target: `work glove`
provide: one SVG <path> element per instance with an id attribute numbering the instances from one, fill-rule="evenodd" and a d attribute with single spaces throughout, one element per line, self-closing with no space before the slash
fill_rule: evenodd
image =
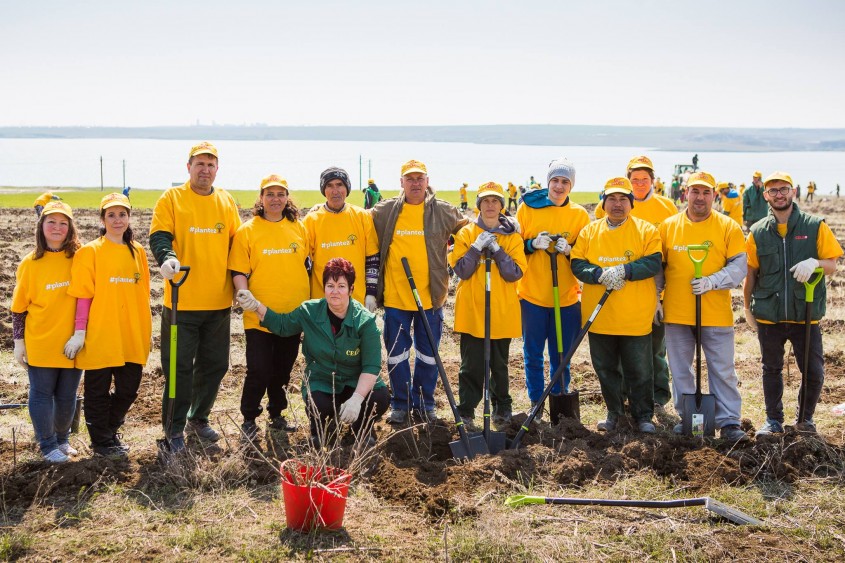
<path id="1" fill-rule="evenodd" d="M 71 338 L 65 343 L 64 352 L 65 356 L 69 359 L 74 359 L 78 352 L 83 348 L 86 334 L 86 330 L 76 330 Z"/>
<path id="2" fill-rule="evenodd" d="M 477 237 L 475 241 L 472 243 L 472 247 L 481 252 L 493 242 L 494 242 L 496 237 L 493 233 L 486 231 L 482 231 Z"/>
<path id="3" fill-rule="evenodd" d="M 341 404 L 339 411 L 339 415 L 340 421 L 346 424 L 352 424 L 357 421 L 360 414 L 362 403 L 365 399 L 361 395 L 355 392 L 348 400 Z"/>
<path id="4" fill-rule="evenodd" d="M 569 256 L 571 251 L 571 246 L 568 242 L 565 237 L 561 236 L 555 244 L 555 248 L 557 252 L 566 255 L 564 256 Z"/>
<path id="5" fill-rule="evenodd" d="M 236 298 L 238 303 L 244 311 L 257 311 L 260 305 L 260 303 L 253 295 L 249 289 L 242 289 L 238 290 Z"/>
<path id="6" fill-rule="evenodd" d="M 160 270 L 162 277 L 168 280 L 172 280 L 181 267 L 180 262 L 175 258 L 169 258 L 162 263 Z"/>
<path id="7" fill-rule="evenodd" d="M 707 277 L 695 278 L 691 279 L 692 293 L 695 295 L 701 295 L 714 289 L 714 285 L 712 281 L 708 275 Z"/>
<path id="8" fill-rule="evenodd" d="M 538 236 L 532 240 L 532 247 L 536 250 L 546 250 L 551 243 L 551 238 L 547 231 L 543 231 L 538 234 Z"/>
<path id="9" fill-rule="evenodd" d="M 746 322 L 753 332 L 758 332 L 758 326 L 757 322 L 750 309 L 751 308 L 745 308 L 745 314 Z"/>
<path id="10" fill-rule="evenodd" d="M 494 239 L 488 246 L 488 248 L 491 254 L 491 256 L 500 250 L 501 248 L 496 239 L 494 237 Z"/>
<path id="11" fill-rule="evenodd" d="M 813 274 L 815 269 L 819 267 L 819 261 L 814 258 L 808 258 L 794 265 L 790 270 L 793 274 L 794 279 L 800 283 L 807 282 Z"/>
<path id="12" fill-rule="evenodd" d="M 655 312 L 653 318 L 653 325 L 659 325 L 662 323 L 664 316 L 664 310 L 662 302 L 658 298 Z"/>
<path id="13" fill-rule="evenodd" d="M 14 357 L 23 368 L 28 368 L 28 360 L 26 351 L 25 342 L 23 339 L 14 339 Z"/>
<path id="14" fill-rule="evenodd" d="M 625 274 L 624 266 L 620 265 L 604 269 L 598 280 L 600 284 L 604 285 L 607 289 L 614 290 L 619 290 L 623 288 L 625 282 L 624 278 Z"/>
<path id="15" fill-rule="evenodd" d="M 365 295 L 365 306 L 368 311 L 375 314 L 377 307 L 377 301 L 375 296 L 371 295 Z"/>

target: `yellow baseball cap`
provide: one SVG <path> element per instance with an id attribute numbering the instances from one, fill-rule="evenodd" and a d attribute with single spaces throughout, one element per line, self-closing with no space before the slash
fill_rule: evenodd
<path id="1" fill-rule="evenodd" d="M 99 210 L 102 211 L 105 209 L 116 206 L 122 206 L 128 209 L 132 209 L 130 201 L 127 197 L 120 193 L 115 192 L 108 194 L 102 198 L 99 206 Z"/>
<path id="2" fill-rule="evenodd" d="M 401 168 L 401 177 L 411 173 L 421 173 L 427 175 L 427 169 L 425 164 L 419 161 L 412 159 L 403 164 Z"/>
<path id="3" fill-rule="evenodd" d="M 629 179 L 625 177 L 614 177 L 607 181 L 604 187 L 604 192 L 605 196 L 615 193 L 620 193 L 629 196 L 633 196 L 633 190 L 632 185 Z"/>
<path id="4" fill-rule="evenodd" d="M 640 169 L 644 168 L 654 171 L 654 167 L 652 161 L 647 156 L 641 155 L 632 158 L 629 162 L 627 166 L 627 171 L 629 172 L 634 169 Z"/>
<path id="5" fill-rule="evenodd" d="M 478 187 L 477 196 L 477 200 L 481 200 L 483 198 L 487 196 L 496 196 L 502 198 L 504 201 L 504 192 L 503 187 L 499 184 L 491 181 L 483 184 Z"/>
<path id="6" fill-rule="evenodd" d="M 273 186 L 277 186 L 285 188 L 285 190 L 289 192 L 287 181 L 279 175 L 275 174 L 270 174 L 262 179 L 260 186 L 259 194 L 261 194 L 265 188 Z"/>
<path id="7" fill-rule="evenodd" d="M 724 189 L 730 189 L 731 185 L 727 182 L 719 182 L 717 186 L 717 189 L 720 191 Z"/>
<path id="8" fill-rule="evenodd" d="M 63 214 L 69 218 L 73 220 L 73 213 L 71 207 L 67 204 L 61 201 L 51 201 L 45 205 L 42 211 L 42 216 L 51 214 L 55 213 L 59 213 Z"/>
<path id="9" fill-rule="evenodd" d="M 762 178 L 762 173 L 759 171 L 755 171 L 753 175 L 754 178 Z"/>
<path id="10" fill-rule="evenodd" d="M 781 171 L 775 171 L 766 178 L 764 182 L 764 186 L 770 182 L 776 180 L 782 180 L 787 182 L 790 186 L 794 186 L 791 176 L 785 172 Z"/>
<path id="11" fill-rule="evenodd" d="M 712 175 L 706 172 L 699 171 L 692 174 L 687 181 L 687 187 L 689 188 L 695 185 L 704 186 L 715 190 L 717 185 L 716 181 Z"/>
<path id="12" fill-rule="evenodd" d="M 192 147 L 189 153 L 189 159 L 195 156 L 202 154 L 209 154 L 218 159 L 218 152 L 215 146 L 211 143 L 207 141 L 204 141 L 197 144 Z"/>
<path id="13" fill-rule="evenodd" d="M 375 180 L 371 178 L 369 179 L 368 180 L 368 185 L 370 185 L 375 184 Z"/>

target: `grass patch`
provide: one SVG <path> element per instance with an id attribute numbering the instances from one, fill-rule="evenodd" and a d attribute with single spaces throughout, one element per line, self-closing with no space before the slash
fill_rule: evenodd
<path id="1" fill-rule="evenodd" d="M 0 534 L 0 560 L 7 561 L 15 560 L 25 555 L 30 549 L 35 539 L 29 534 L 16 531 Z"/>

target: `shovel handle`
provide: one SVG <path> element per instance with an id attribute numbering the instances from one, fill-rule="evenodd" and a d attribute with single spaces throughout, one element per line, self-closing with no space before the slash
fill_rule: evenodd
<path id="1" fill-rule="evenodd" d="M 814 270 L 813 274 L 808 281 L 804 282 L 805 292 L 805 302 L 810 303 L 814 301 L 814 292 L 815 288 L 818 284 L 824 277 L 824 272 L 823 268 L 819 267 Z"/>
<path id="2" fill-rule="evenodd" d="M 687 250 L 688 256 L 694 265 L 696 278 L 702 278 L 702 267 L 709 253 L 709 245 L 702 244 L 700 245 L 688 245 Z M 695 258 L 692 253 L 694 251 L 703 251 L 704 255 L 699 259 Z"/>

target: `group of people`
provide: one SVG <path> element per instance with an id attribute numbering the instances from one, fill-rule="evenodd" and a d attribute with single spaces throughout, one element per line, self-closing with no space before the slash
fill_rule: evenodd
<path id="1" fill-rule="evenodd" d="M 179 296 L 177 350 L 170 349 L 172 286 L 166 281 L 161 323 L 161 362 L 165 372 L 174 364 L 175 398 L 169 412 L 167 385 L 163 391 L 162 423 L 171 450 L 184 450 L 186 433 L 204 442 L 220 439 L 208 420 L 229 361 L 232 296 L 243 310 L 247 368 L 241 398 L 242 430 L 247 439 L 257 438 L 265 394 L 270 429 L 291 430 L 286 389 L 300 346 L 305 360 L 301 386 L 313 444 L 319 445 L 348 429 L 361 444 L 374 442 L 373 424 L 389 411 L 389 424 L 436 420 L 437 350 L 440 344 L 451 269 L 457 276 L 454 331 L 460 334 L 459 411 L 464 425 L 471 426 L 483 394 L 485 340 L 490 342 L 492 421 L 507 425 L 513 415 L 507 364 L 511 339 L 522 337 L 527 396 L 536 408 L 546 384 L 546 353 L 551 377 L 571 348 L 584 321 L 591 317 L 590 352 L 608 413 L 597 428 L 611 431 L 628 412 L 640 432 L 655 433 L 653 414 L 674 398 L 675 409 L 683 415 L 682 395 L 694 391 L 695 296 L 701 296 L 701 335 L 721 436 L 732 441 L 749 439 L 739 426 L 741 402 L 733 359 L 734 339 L 730 292 L 745 280 L 746 321 L 757 330 L 761 346 L 767 421 L 759 432 L 783 431 L 783 346 L 790 339 L 802 363 L 803 340 L 800 286 L 818 266 L 830 275 L 842 250 L 823 220 L 798 210 L 790 176 L 776 171 L 763 182 L 763 197 L 772 210 L 754 224 L 747 241 L 736 221 L 712 209 L 719 186 L 710 174 L 698 170 L 688 180 L 689 206 L 680 213 L 672 200 L 655 193 L 654 165 L 646 155 L 631 158 L 625 175 L 608 179 L 595 220 L 569 197 L 576 179 L 574 164 L 563 157 L 549 163 L 546 187 L 525 191 L 513 218 L 507 212 L 516 189 L 487 181 L 475 193 L 475 220 L 433 194 L 425 163 L 412 159 L 400 167 L 401 193 L 364 210 L 345 202 L 352 190 L 348 173 L 341 168 L 327 168 L 319 178 L 324 201 L 301 218 L 285 179 L 276 173 L 261 179 L 252 218 L 242 224 L 234 198 L 213 185 L 219 164 L 217 148 L 205 141 L 189 150 L 188 183 L 166 190 L 155 205 L 148 244 L 165 280 L 179 280 L 186 265 L 191 271 Z M 67 440 L 81 370 L 85 370 L 84 399 L 87 425 L 94 453 L 121 457 L 129 450 L 118 432 L 137 392 L 150 344 L 149 273 L 145 251 L 132 239 L 129 198 L 111 193 L 100 202 L 101 237 L 80 247 L 70 207 L 59 201 L 47 203 L 37 225 L 36 250 L 21 261 L 12 305 L 16 358 L 29 369 L 31 420 L 46 460 L 60 463 L 76 453 Z M 824 313 L 824 289 L 816 290 L 806 415 L 798 422 L 809 428 L 823 380 L 822 344 L 817 322 Z M 702 277 L 696 277 L 687 247 L 706 244 Z M 569 365 L 551 393 L 569 391 Z M 384 348 L 390 388 L 380 378 Z M 430 326 L 431 337 L 423 330 L 417 299 Z M 416 281 L 417 295 L 412 294 L 405 263 Z M 376 324 L 377 309 L 383 308 L 383 332 Z"/>

